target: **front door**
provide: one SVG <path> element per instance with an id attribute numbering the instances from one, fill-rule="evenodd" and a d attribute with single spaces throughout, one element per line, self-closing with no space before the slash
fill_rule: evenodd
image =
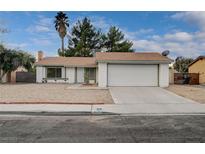
<path id="1" fill-rule="evenodd" d="M 94 83 L 92 84 L 96 83 L 96 68 L 85 68 L 85 72 L 84 79 L 85 77 L 85 82 L 90 83 Z"/>

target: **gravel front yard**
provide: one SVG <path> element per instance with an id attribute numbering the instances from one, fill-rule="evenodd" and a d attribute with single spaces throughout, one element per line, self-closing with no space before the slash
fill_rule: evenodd
<path id="1" fill-rule="evenodd" d="M 195 85 L 194 86 L 190 85 L 171 85 L 167 88 L 166 89 L 177 94 L 178 95 L 188 98 L 201 103 L 205 103 L 205 86 Z"/>
<path id="2" fill-rule="evenodd" d="M 69 89 L 69 85 L 67 84 L 0 84 L 0 103 L 58 103 L 79 104 L 105 104 L 113 103 L 113 102 L 112 98 L 108 89 L 85 89 L 81 88 L 77 89 Z"/>

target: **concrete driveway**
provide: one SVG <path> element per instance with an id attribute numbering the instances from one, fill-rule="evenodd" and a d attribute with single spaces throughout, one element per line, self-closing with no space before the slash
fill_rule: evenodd
<path id="1" fill-rule="evenodd" d="M 99 107 L 102 111 L 111 112 L 125 114 L 205 114 L 205 104 L 201 104 L 197 102 L 193 101 L 177 95 L 169 91 L 159 87 L 110 87 L 110 92 L 115 103 L 115 107 L 114 105 L 98 105 L 93 109 L 99 109 Z"/>
<path id="2" fill-rule="evenodd" d="M 176 104 L 183 103 L 197 103 L 191 100 L 187 99 L 186 99 L 177 95 L 162 88 L 158 87 L 111 87 L 110 90 L 112 96 L 116 104 L 134 104 L 138 103 L 149 104 L 157 104 L 161 103 L 165 104 L 170 103 L 178 103 Z"/>

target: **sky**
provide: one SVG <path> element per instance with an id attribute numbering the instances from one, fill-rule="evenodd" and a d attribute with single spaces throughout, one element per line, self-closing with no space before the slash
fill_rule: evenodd
<path id="1" fill-rule="evenodd" d="M 88 17 L 96 28 L 106 33 L 109 29 L 110 26 L 117 26 L 125 34 L 125 38 L 132 41 L 135 52 L 161 52 L 165 50 L 170 50 L 170 57 L 175 58 L 178 56 L 182 56 L 195 58 L 200 55 L 205 55 L 205 12 L 129 12 L 87 12 L 69 11 L 65 12 L 69 18 L 70 27 L 68 29 L 69 32 L 77 21 L 83 19 L 84 17 Z M 9 32 L 5 34 L 0 34 L 0 42 L 9 48 L 20 49 L 29 52 L 34 55 L 40 50 L 44 52 L 45 56 L 57 56 L 57 51 L 61 46 L 61 42 L 59 36 L 54 27 L 53 21 L 57 11 L 51 12 L 0 12 L 0 28 L 7 28 Z M 65 46 L 67 46 L 67 38 L 65 38 Z"/>

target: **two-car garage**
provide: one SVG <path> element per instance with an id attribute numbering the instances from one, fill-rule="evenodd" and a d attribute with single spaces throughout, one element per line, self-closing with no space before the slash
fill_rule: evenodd
<path id="1" fill-rule="evenodd" d="M 107 85 L 110 86 L 158 86 L 158 65 L 150 65 L 124 64 L 107 64 L 107 70 L 108 68 L 107 77 Z"/>
<path id="2" fill-rule="evenodd" d="M 97 53 L 96 54 L 96 60 L 98 64 L 98 84 L 100 87 L 115 86 L 149 86 L 156 87 L 154 86 L 164 87 L 168 87 L 169 83 L 169 65 L 171 61 L 168 57 L 164 56 L 159 53 L 152 52 L 146 53 L 135 52 L 131 53 L 121 52 L 99 52 Z"/>

